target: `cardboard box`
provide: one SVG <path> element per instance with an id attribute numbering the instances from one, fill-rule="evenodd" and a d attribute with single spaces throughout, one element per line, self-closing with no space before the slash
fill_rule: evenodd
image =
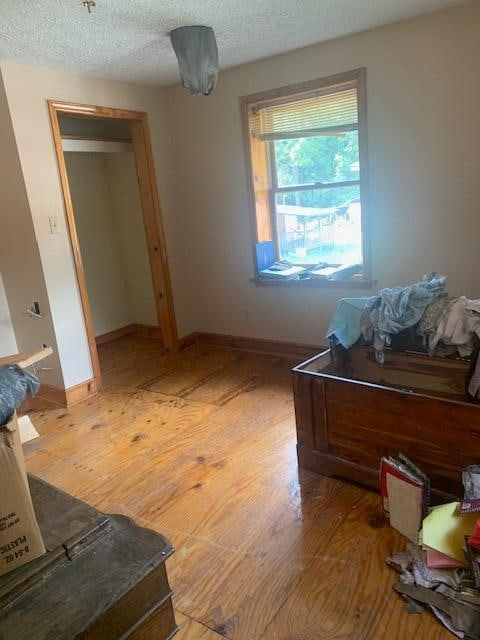
<path id="1" fill-rule="evenodd" d="M 43 542 L 34 511 L 27 478 L 24 458 L 21 444 L 16 412 L 9 422 L 0 428 L 0 576 L 44 554 L 46 550 Z"/>

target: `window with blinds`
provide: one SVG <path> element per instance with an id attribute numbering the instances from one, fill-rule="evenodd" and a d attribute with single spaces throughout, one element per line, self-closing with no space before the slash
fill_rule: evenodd
<path id="1" fill-rule="evenodd" d="M 258 105 L 252 108 L 251 131 L 253 135 L 258 135 L 263 141 L 323 135 L 341 135 L 358 128 L 358 116 L 357 93 L 356 88 L 348 88 L 300 99 L 295 97 L 290 101 L 269 105 Z"/>
<path id="2" fill-rule="evenodd" d="M 365 280 L 368 269 L 366 245 L 366 180 L 365 71 L 362 69 L 326 79 L 242 98 L 249 178 L 251 190 L 252 223 L 255 243 L 273 240 L 277 259 L 306 268 L 300 279 L 326 278 L 338 280 L 343 273 L 347 279 Z"/>

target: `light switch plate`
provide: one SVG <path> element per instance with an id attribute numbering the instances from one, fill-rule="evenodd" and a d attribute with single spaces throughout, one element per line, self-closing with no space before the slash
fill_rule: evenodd
<path id="1" fill-rule="evenodd" d="M 58 220 L 58 216 L 50 216 L 49 218 L 50 230 L 51 234 L 58 234 L 59 232 Z"/>

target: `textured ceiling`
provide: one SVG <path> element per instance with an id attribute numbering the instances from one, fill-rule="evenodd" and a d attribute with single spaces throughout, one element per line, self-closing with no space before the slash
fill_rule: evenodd
<path id="1" fill-rule="evenodd" d="M 300 47 L 462 3 L 460 0 L 96 0 L 97 7 L 89 14 L 79 0 L 0 0 L 0 59 L 9 60 L 80 73 L 155 85 L 165 85 L 178 81 L 176 60 L 167 33 L 175 27 L 191 24 L 205 24 L 214 28 L 218 42 L 221 68 L 226 68 Z"/>

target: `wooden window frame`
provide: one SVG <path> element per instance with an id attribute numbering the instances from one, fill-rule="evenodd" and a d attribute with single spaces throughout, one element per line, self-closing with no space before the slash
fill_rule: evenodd
<path id="1" fill-rule="evenodd" d="M 324 287 L 371 288 L 369 226 L 368 167 L 367 132 L 366 68 L 359 68 L 354 70 L 333 75 L 323 78 L 285 86 L 277 89 L 248 95 L 240 98 L 247 178 L 254 273 L 254 281 L 257 286 L 303 287 L 307 288 Z M 361 278 L 350 278 L 335 280 L 326 280 L 315 278 L 287 281 L 279 281 L 260 277 L 257 267 L 255 246 L 259 242 L 273 239 L 277 258 L 279 243 L 276 220 L 274 199 L 278 186 L 272 173 L 272 162 L 267 150 L 270 144 L 270 155 L 273 144 L 257 140 L 251 135 L 249 119 L 252 106 L 261 103 L 279 103 L 284 98 L 290 99 L 295 96 L 307 98 L 313 92 L 324 89 L 333 89 L 345 83 L 354 83 L 357 93 L 360 176 L 357 182 L 360 188 L 363 269 Z M 325 186 L 340 187 L 341 183 Z"/>

